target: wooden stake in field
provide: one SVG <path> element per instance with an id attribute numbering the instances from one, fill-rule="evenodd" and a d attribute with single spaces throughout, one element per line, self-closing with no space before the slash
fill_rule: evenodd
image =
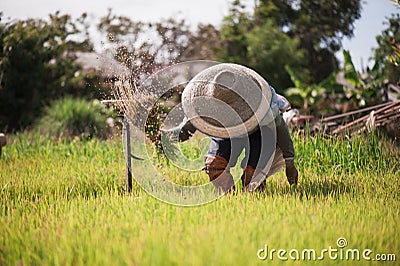
<path id="1" fill-rule="evenodd" d="M 123 129 L 122 127 L 123 135 L 123 141 L 125 154 L 126 168 L 126 191 L 131 194 L 133 181 L 132 180 L 132 158 L 136 160 L 144 160 L 136 156 L 132 155 L 131 150 L 131 133 L 129 121 L 127 114 L 133 114 L 132 109 L 129 109 L 129 106 L 131 106 L 132 100 L 105 100 L 100 103 L 107 105 L 114 105 L 114 108 L 118 110 L 121 115 L 122 113 L 123 121 Z"/>
<path id="2" fill-rule="evenodd" d="M 130 133 L 130 127 L 129 122 L 126 116 L 124 116 L 123 123 L 123 140 L 125 153 L 126 167 L 126 189 L 128 193 L 131 193 L 132 189 L 132 179 L 131 164 L 132 166 L 131 158 L 131 154 Z"/>

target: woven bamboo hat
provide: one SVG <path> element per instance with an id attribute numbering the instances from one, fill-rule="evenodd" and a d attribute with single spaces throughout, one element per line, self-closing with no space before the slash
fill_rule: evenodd
<path id="1" fill-rule="evenodd" d="M 270 107 L 272 94 L 268 83 L 257 73 L 253 70 L 241 65 L 227 63 L 223 63 L 207 68 L 199 73 L 188 83 L 183 92 L 182 97 L 182 106 L 185 114 L 193 125 L 199 130 L 204 133 L 211 136 L 221 138 L 228 138 L 239 137 L 250 133 L 259 127 L 260 121 L 271 120 L 273 119 Z"/>

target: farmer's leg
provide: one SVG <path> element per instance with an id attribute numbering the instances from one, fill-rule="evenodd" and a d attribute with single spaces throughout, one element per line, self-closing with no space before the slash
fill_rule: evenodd
<path id="1" fill-rule="evenodd" d="M 259 182 L 263 178 L 264 178 L 266 174 L 264 170 L 274 153 L 275 148 L 276 144 L 275 135 L 272 129 L 268 127 L 261 127 L 260 130 L 253 133 L 249 136 L 249 147 L 246 151 L 247 162 L 242 161 L 242 167 L 244 170 L 241 178 L 243 188 L 247 187 L 253 178 L 256 178 L 252 181 Z"/>
<path id="2" fill-rule="evenodd" d="M 223 192 L 227 192 L 234 187 L 234 181 L 232 176 L 230 172 L 230 167 L 232 167 L 236 164 L 238 156 L 243 148 L 241 148 L 241 142 L 237 140 L 225 139 L 212 138 L 207 156 L 205 158 L 205 170 L 209 177 L 211 181 L 217 189 L 222 189 Z"/>
<path id="3" fill-rule="evenodd" d="M 286 166 L 286 174 L 289 184 L 297 184 L 298 178 L 298 172 L 295 166 L 294 161 L 295 153 L 293 143 L 288 129 L 286 124 L 283 119 L 279 114 L 275 120 L 277 143 L 282 151 Z"/>

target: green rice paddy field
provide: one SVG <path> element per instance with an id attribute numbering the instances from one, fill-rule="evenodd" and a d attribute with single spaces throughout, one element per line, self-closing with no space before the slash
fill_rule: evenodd
<path id="1" fill-rule="evenodd" d="M 9 143 L 3 149 L 0 165 L 0 265 L 265 265 L 269 264 L 302 265 L 306 263 L 327 265 L 331 264 L 340 265 L 400 265 L 400 181 L 399 150 L 391 142 L 376 136 L 326 138 L 296 135 L 294 139 L 297 154 L 296 163 L 301 173 L 298 187 L 289 187 L 283 170 L 268 179 L 266 193 L 239 193 L 226 196 L 205 205 L 194 207 L 180 207 L 162 202 L 149 195 L 134 183 L 131 195 L 125 192 L 125 164 L 122 141 L 118 138 L 106 141 L 93 140 L 55 141 L 24 134 L 9 137 Z M 169 179 L 207 179 L 205 173 L 183 173 L 168 164 L 163 170 Z M 235 176 L 240 175 L 240 169 L 236 169 Z"/>

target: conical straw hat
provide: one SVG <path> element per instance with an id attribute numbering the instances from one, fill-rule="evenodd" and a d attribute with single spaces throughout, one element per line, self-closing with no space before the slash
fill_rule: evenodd
<path id="1" fill-rule="evenodd" d="M 261 120 L 269 119 L 272 121 L 270 106 L 272 94 L 268 83 L 257 73 L 253 70 L 241 65 L 227 63 L 223 63 L 208 68 L 202 71 L 198 74 L 188 83 L 183 92 L 182 97 L 182 103 L 183 111 L 190 121 L 197 129 L 210 136 L 221 138 L 230 138 L 242 136 L 248 134 L 257 129 Z"/>

